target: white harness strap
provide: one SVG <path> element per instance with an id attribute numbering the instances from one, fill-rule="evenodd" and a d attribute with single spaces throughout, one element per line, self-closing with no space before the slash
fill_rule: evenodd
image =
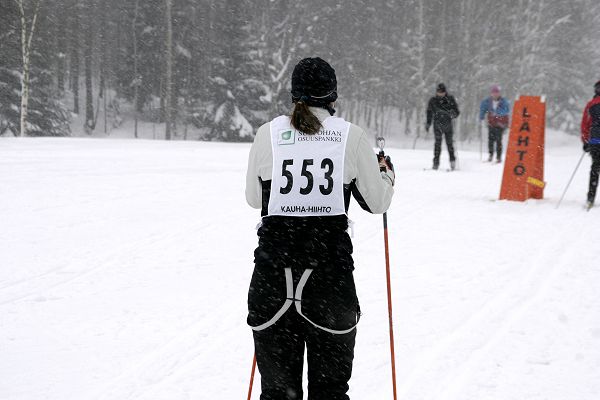
<path id="1" fill-rule="evenodd" d="M 337 330 L 326 328 L 315 323 L 303 314 L 301 308 L 302 292 L 313 270 L 311 269 L 306 269 L 302 275 L 294 295 L 292 272 L 290 268 L 285 268 L 286 286 L 286 301 L 282 307 L 270 320 L 265 323 L 255 327 L 250 327 L 255 331 L 261 331 L 275 324 L 287 311 L 291 307 L 292 303 L 295 303 L 296 312 L 315 327 L 329 333 L 341 335 L 348 333 L 355 329 L 358 323 L 358 322 L 350 328 L 345 330 Z"/>
<path id="2" fill-rule="evenodd" d="M 285 268 L 286 286 L 286 300 L 284 304 L 280 310 L 268 321 L 258 326 L 252 328 L 252 330 L 259 331 L 263 330 L 273 325 L 284 315 L 294 302 L 293 283 L 292 273 L 290 268 Z"/>

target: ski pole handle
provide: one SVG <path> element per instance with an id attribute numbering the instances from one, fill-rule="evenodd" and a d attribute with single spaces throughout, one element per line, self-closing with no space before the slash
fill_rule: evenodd
<path id="1" fill-rule="evenodd" d="M 380 154 L 383 154 L 385 145 L 385 138 L 381 136 L 380 136 L 376 138 L 377 145 L 380 151 Z"/>
<path id="2" fill-rule="evenodd" d="M 378 161 L 385 160 L 388 165 L 390 164 L 389 157 L 386 157 L 385 154 L 384 150 L 385 144 L 385 138 L 381 136 L 380 136 L 376 138 L 377 147 L 379 148 L 378 159 Z M 380 166 L 380 171 L 382 172 L 386 172 L 387 168 L 382 166 Z"/>

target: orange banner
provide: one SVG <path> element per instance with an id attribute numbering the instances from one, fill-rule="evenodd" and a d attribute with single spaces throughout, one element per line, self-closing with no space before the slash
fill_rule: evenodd
<path id="1" fill-rule="evenodd" d="M 500 195 L 500 200 L 524 201 L 530 198 L 537 199 L 542 199 L 545 185 L 544 177 L 545 116 L 546 108 L 545 102 L 540 96 L 521 96 L 516 102 L 514 106 L 501 190 Z"/>

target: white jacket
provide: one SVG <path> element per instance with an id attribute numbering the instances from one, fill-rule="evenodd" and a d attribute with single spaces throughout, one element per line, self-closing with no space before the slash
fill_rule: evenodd
<path id="1" fill-rule="evenodd" d="M 353 186 L 352 193 L 361 206 L 368 211 L 378 214 L 383 213 L 389 208 L 394 191 L 392 185 L 394 175 L 393 171 L 380 172 L 379 165 L 369 139 L 363 129 L 351 123 L 347 141 L 344 164 L 344 184 Z M 246 200 L 251 207 L 259 209 L 263 207 L 263 189 L 261 181 L 270 181 L 272 177 L 272 167 L 273 161 L 270 128 L 270 124 L 266 123 L 259 128 L 250 150 L 246 181 Z M 311 111 L 318 117 L 320 121 L 324 121 L 330 115 L 326 109 L 310 107 Z"/>

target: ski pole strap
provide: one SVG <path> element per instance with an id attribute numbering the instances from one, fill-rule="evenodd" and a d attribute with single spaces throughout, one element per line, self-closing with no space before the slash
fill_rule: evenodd
<path id="1" fill-rule="evenodd" d="M 349 333 L 357 327 L 361 315 L 357 315 L 357 321 L 351 328 L 343 330 L 336 330 L 321 326 L 312 321 L 302 313 L 301 303 L 303 290 L 313 270 L 314 269 L 306 269 L 303 273 L 298 283 L 296 290 L 294 292 L 293 279 L 291 268 L 285 268 L 286 288 L 286 300 L 280 310 L 268 321 L 258 326 L 251 327 L 252 330 L 257 331 L 263 330 L 275 324 L 289 309 L 294 302 L 297 313 L 312 325 L 317 328 L 326 332 L 339 335 Z"/>

